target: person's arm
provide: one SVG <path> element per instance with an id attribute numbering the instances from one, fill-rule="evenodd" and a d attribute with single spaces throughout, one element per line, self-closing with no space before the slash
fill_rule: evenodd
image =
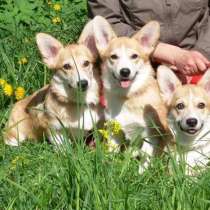
<path id="1" fill-rule="evenodd" d="M 193 49 L 191 50 L 195 50 L 201 53 L 209 60 L 210 60 L 210 21 L 209 10 L 206 11 L 206 12 L 208 16 L 208 22 L 203 30 L 202 30 L 198 40 L 195 45 Z"/>
<path id="2" fill-rule="evenodd" d="M 205 25 L 205 30 L 202 31 L 195 45 L 191 50 L 187 50 L 180 48 L 177 46 L 175 46 L 163 43 L 159 43 L 156 48 L 153 54 L 153 59 L 161 63 L 166 63 L 170 65 L 171 65 L 174 70 L 177 70 L 186 75 L 199 74 L 204 71 L 209 67 L 210 67 L 210 61 L 209 63 L 210 57 L 210 23 L 209 8 L 208 8 L 205 15 L 208 20 L 208 23 L 202 23 L 207 25 Z"/>
<path id="3" fill-rule="evenodd" d="M 181 72 L 183 74 L 188 75 L 199 74 L 204 71 L 209 67 L 210 63 L 206 57 L 199 52 L 194 50 L 195 51 L 192 51 L 186 50 L 176 46 L 164 43 L 159 43 L 156 48 L 152 56 L 154 60 L 160 63 L 162 63 L 169 64 L 173 70 Z"/>
<path id="4" fill-rule="evenodd" d="M 133 34 L 134 33 L 134 29 L 129 25 L 124 22 L 126 21 L 124 21 L 120 11 L 120 4 L 119 0 L 89 0 L 87 1 L 88 7 L 88 12 L 89 18 L 92 18 L 98 15 L 102 16 L 107 19 L 112 26 L 114 30 L 117 34 L 119 36 L 129 36 Z"/>

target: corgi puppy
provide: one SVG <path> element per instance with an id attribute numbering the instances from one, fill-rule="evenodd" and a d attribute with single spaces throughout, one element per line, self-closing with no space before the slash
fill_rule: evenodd
<path id="1" fill-rule="evenodd" d="M 191 173 L 190 170 L 195 166 L 205 166 L 209 161 L 208 157 L 210 157 L 210 70 L 207 71 L 197 85 L 182 85 L 177 77 L 168 67 L 164 66 L 159 66 L 157 74 L 157 78 L 162 96 L 165 103 L 168 109 L 168 121 L 170 129 L 174 136 L 175 142 L 178 148 L 180 153 L 183 154 L 189 170 L 188 172 Z M 179 156 L 178 159 L 179 160 L 181 156 Z"/>
<path id="2" fill-rule="evenodd" d="M 93 26 L 95 37 L 96 46 L 100 55 L 102 62 L 101 66 L 102 76 L 102 80 L 104 88 L 104 94 L 106 102 L 106 120 L 114 119 L 120 123 L 127 142 L 133 144 L 132 140 L 136 139 L 139 143 L 138 152 L 141 146 L 141 154 L 149 157 L 162 152 L 163 147 L 166 143 L 166 137 L 163 136 L 167 130 L 166 108 L 165 107 L 160 96 L 157 82 L 154 77 L 154 71 L 150 62 L 150 55 L 154 50 L 159 38 L 160 32 L 160 28 L 158 22 L 152 21 L 147 24 L 138 32 L 130 38 L 126 37 L 117 37 L 110 25 L 102 16 L 96 16 L 93 21 Z M 110 151 L 115 150 L 119 151 L 120 144 L 122 143 L 122 138 L 119 136 L 112 136 L 111 138 Z M 142 173 L 149 164 L 149 158 L 145 158 L 146 160 L 143 165 L 139 169 L 139 173 Z M 140 140 L 144 138 L 144 142 Z"/>
<path id="3" fill-rule="evenodd" d="M 47 34 L 43 33 L 37 34 L 36 39 L 37 44 L 43 58 L 43 61 L 49 68 L 54 70 L 54 74 L 49 85 L 37 91 L 33 94 L 18 102 L 14 106 L 8 121 L 5 133 L 5 143 L 13 146 L 17 146 L 26 139 L 38 139 L 44 135 L 45 133 L 52 143 L 60 144 L 64 141 L 61 132 L 63 127 L 69 130 L 72 137 L 84 130 L 84 134 L 93 129 L 95 124 L 99 121 L 101 110 L 99 104 L 99 80 L 98 69 L 96 69 L 95 64 L 97 57 L 96 47 L 94 45 L 92 22 L 89 22 L 85 27 L 79 39 L 78 44 L 71 44 L 64 47 L 58 40 Z"/>

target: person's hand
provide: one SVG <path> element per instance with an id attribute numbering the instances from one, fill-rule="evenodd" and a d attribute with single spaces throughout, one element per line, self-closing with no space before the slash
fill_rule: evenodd
<path id="1" fill-rule="evenodd" d="M 168 64 L 174 70 L 186 75 L 193 75 L 201 73 L 205 71 L 210 65 L 210 63 L 207 58 L 197 51 L 190 51 L 179 48 L 179 47 L 163 43 L 159 43 L 154 53 L 153 54 L 153 58 L 157 60 L 159 62 Z"/>
<path id="2" fill-rule="evenodd" d="M 172 60 L 173 65 L 172 69 L 177 70 L 186 75 L 193 75 L 198 74 L 203 72 L 208 69 L 209 63 L 209 62 L 200 52 L 196 51 L 190 51 L 184 50 L 179 48 L 177 51 L 181 50 L 180 51 L 179 54 L 174 54 L 173 61 Z"/>
<path id="3" fill-rule="evenodd" d="M 194 50 L 192 51 L 190 51 L 190 52 L 192 56 L 196 62 L 196 64 L 199 70 L 201 71 L 205 71 L 207 67 L 208 68 L 210 65 L 210 63 L 206 57 L 199 52 Z"/>

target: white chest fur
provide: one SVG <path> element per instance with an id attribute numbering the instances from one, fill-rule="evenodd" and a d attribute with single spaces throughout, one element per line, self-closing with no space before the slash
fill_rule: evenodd
<path id="1" fill-rule="evenodd" d="M 109 106 L 105 114 L 106 120 L 114 119 L 120 123 L 125 134 L 126 134 L 126 138 L 131 139 L 138 134 L 139 135 L 138 131 L 139 132 L 142 132 L 142 128 L 144 128 L 146 127 L 146 123 L 144 119 L 143 118 L 143 108 L 145 108 L 139 104 L 141 103 L 137 103 L 138 105 L 134 108 L 133 106 L 132 109 L 125 103 L 123 103 L 119 100 L 109 100 Z"/>
<path id="2" fill-rule="evenodd" d="M 115 119 L 120 122 L 122 126 L 124 126 L 132 124 L 137 124 L 142 127 L 144 127 L 146 126 L 145 122 L 141 116 L 137 116 L 136 114 L 137 113 L 130 110 L 125 106 L 123 106 L 121 110 L 117 110 L 117 107 L 111 111 L 107 111 L 106 116 L 107 119 Z M 139 109 L 141 109 L 140 107 Z"/>
<path id="3" fill-rule="evenodd" d="M 76 108 L 72 111 L 68 111 L 64 108 L 61 108 L 56 114 L 56 115 L 51 122 L 51 128 L 52 126 L 55 130 L 59 130 L 63 128 L 63 127 L 71 129 L 82 129 L 86 131 L 92 130 L 94 126 L 99 120 L 99 115 L 97 111 L 93 109 L 87 107 L 83 109 L 78 107 L 79 108 Z"/>

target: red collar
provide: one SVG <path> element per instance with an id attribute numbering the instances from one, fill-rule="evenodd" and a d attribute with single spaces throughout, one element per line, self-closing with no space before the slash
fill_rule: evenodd
<path id="1" fill-rule="evenodd" d="M 197 84 L 202 77 L 204 75 L 196 75 L 194 76 L 190 76 L 188 82 L 190 84 Z"/>

